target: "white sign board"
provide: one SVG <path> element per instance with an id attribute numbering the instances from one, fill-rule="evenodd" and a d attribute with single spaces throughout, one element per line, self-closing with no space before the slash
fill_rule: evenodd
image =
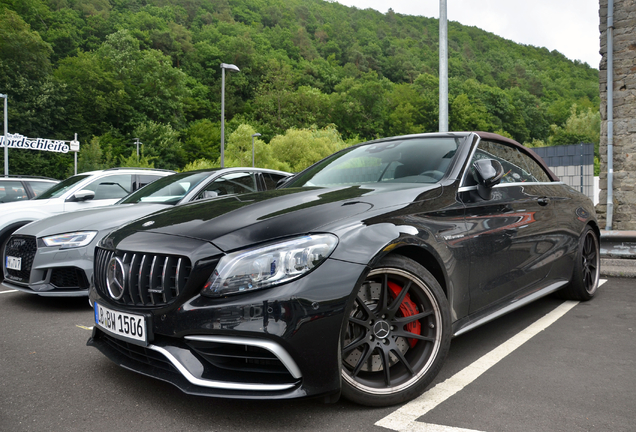
<path id="1" fill-rule="evenodd" d="M 64 140 L 54 140 L 38 138 L 28 138 L 19 134 L 7 134 L 6 141 L 4 136 L 0 136 L 0 147 L 16 148 L 37 150 L 68 153 L 70 149 L 69 145 Z M 77 146 L 79 151 L 79 141 Z"/>

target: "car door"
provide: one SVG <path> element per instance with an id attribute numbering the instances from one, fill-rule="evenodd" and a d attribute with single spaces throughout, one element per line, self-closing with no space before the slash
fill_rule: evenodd
<path id="1" fill-rule="evenodd" d="M 554 254 L 561 245 L 561 235 L 554 221 L 555 198 L 549 175 L 530 157 L 510 144 L 482 140 L 473 155 L 471 163 L 479 159 L 494 159 L 499 161 L 505 170 L 502 182 L 493 189 L 491 199 L 487 200 L 480 197 L 476 189 L 476 183 L 469 168 L 460 192 L 460 198 L 466 207 L 467 236 L 471 252 L 470 267 L 471 295 L 470 312 L 476 312 L 504 298 L 509 298 L 522 291 L 532 289 L 546 279 L 554 260 Z"/>
<path id="2" fill-rule="evenodd" d="M 102 176 L 98 178 L 81 188 L 81 190 L 87 190 L 95 193 L 94 198 L 84 201 L 75 201 L 72 197 L 67 199 L 64 205 L 64 212 L 87 208 L 111 205 L 130 193 L 132 190 L 132 182 L 133 174 L 120 174 L 111 174 Z"/>

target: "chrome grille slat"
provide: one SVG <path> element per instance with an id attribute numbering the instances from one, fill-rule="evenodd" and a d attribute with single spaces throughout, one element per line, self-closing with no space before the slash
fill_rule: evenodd
<path id="1" fill-rule="evenodd" d="M 176 295 L 174 296 L 178 296 L 179 294 L 180 278 L 180 272 L 182 260 L 180 257 L 177 262 L 177 264 L 175 274 L 175 281 L 174 285 L 176 288 Z"/>
<path id="2" fill-rule="evenodd" d="M 191 268 L 189 261 L 186 257 L 174 256 L 162 254 L 157 255 L 126 251 L 115 252 L 97 247 L 94 265 L 95 285 L 98 291 L 104 296 L 110 298 L 106 285 L 107 266 L 113 256 L 118 256 L 122 261 L 127 269 L 126 274 L 126 288 L 122 298 L 114 302 L 127 305 L 155 307 L 172 303 L 181 294 L 188 279 Z"/>
<path id="3" fill-rule="evenodd" d="M 152 293 L 148 292 L 148 286 L 145 282 L 147 276 L 148 270 L 147 265 L 146 267 L 146 262 L 148 255 L 143 255 L 139 268 L 137 282 L 139 291 L 145 294 L 144 303 L 146 300 L 146 298 L 149 298 L 152 305 L 155 305 L 154 299 Z"/>
<path id="4" fill-rule="evenodd" d="M 169 257 L 165 257 L 165 258 L 161 275 L 161 283 L 163 294 L 163 298 L 164 302 L 168 302 L 167 296 L 169 293 L 169 287 L 166 286 L 166 279 L 165 277 L 169 262 Z"/>

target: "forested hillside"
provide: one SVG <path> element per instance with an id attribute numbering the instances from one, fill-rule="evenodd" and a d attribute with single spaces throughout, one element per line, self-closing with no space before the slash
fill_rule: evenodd
<path id="1" fill-rule="evenodd" d="M 299 170 L 324 154 L 351 143 L 373 138 L 438 130 L 438 20 L 358 9 L 320 0 L 0 0 L 0 92 L 9 94 L 9 132 L 32 137 L 71 139 L 76 132 L 81 143 L 80 170 L 120 165 L 154 164 L 158 168 L 180 169 L 204 164 L 199 159 L 216 162 L 220 153 L 221 63 L 235 64 L 242 72 L 226 75 L 227 164 L 251 163 L 251 134 L 259 132 L 257 165 Z M 528 144 L 552 145 L 599 141 L 598 70 L 570 59 L 555 51 L 517 44 L 476 28 L 449 22 L 449 130 L 482 130 L 502 133 Z M 63 178 L 72 172 L 72 156 L 10 148 L 11 174 L 40 174 Z M 143 160 L 137 161 L 133 137 L 142 140 Z"/>

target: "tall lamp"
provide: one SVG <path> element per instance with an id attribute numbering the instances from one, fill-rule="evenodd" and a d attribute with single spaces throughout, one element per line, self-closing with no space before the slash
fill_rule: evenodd
<path id="1" fill-rule="evenodd" d="M 8 94 L 0 94 L 0 98 L 4 98 L 4 175 L 7 176 L 9 175 L 8 160 L 8 113 L 7 109 L 8 99 Z"/>
<path id="2" fill-rule="evenodd" d="M 255 167 L 255 159 L 254 142 L 254 138 L 256 137 L 260 137 L 261 135 L 260 133 L 256 133 L 252 135 L 252 166 Z"/>
<path id="3" fill-rule="evenodd" d="M 225 118 L 224 114 L 225 108 L 225 71 L 226 69 L 232 72 L 240 72 L 240 69 L 235 65 L 222 63 L 220 67 L 221 67 L 222 71 L 222 90 L 221 111 L 221 115 L 222 119 L 221 124 L 221 168 L 224 168 L 224 126 Z"/>

